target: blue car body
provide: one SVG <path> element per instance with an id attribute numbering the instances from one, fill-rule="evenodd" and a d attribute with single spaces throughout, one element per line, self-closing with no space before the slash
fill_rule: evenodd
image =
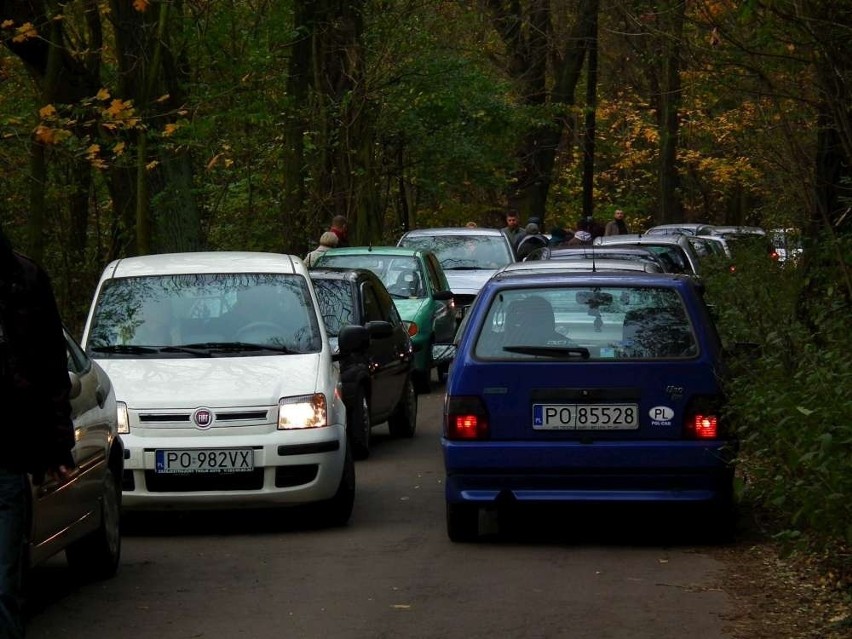
<path id="1" fill-rule="evenodd" d="M 448 378 L 442 444 L 446 475 L 447 525 L 451 539 L 464 541 L 476 536 L 477 508 L 511 502 L 687 502 L 704 504 L 723 513 L 730 509 L 733 497 L 733 462 L 738 442 L 724 427 L 721 378 L 724 374 L 721 345 L 698 286 L 685 275 L 511 271 L 511 266 L 496 275 L 482 289 L 459 336 L 456 357 Z M 513 306 L 526 307 L 515 337 L 510 337 Z M 535 308 L 542 298 L 547 301 L 549 320 L 541 326 Z M 632 321 L 637 317 L 652 325 L 656 339 L 647 328 L 641 339 Z M 640 340 L 650 340 L 651 346 L 643 350 Z"/>

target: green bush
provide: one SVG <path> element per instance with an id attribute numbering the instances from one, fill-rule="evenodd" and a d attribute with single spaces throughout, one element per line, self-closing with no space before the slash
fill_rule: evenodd
<path id="1" fill-rule="evenodd" d="M 718 328 L 728 349 L 738 342 L 758 343 L 760 356 L 732 356 L 728 411 L 742 441 L 739 469 L 743 480 L 744 498 L 774 513 L 781 536 L 806 539 L 827 549 L 835 544 L 852 543 L 852 345 L 848 291 L 843 284 L 848 266 L 837 260 L 836 255 L 850 255 L 851 246 L 839 246 L 840 241 L 829 239 L 807 255 L 808 264 L 774 264 L 762 250 L 742 251 L 735 255 L 736 267 L 734 274 L 718 268 L 707 277 L 707 299 L 716 307 Z"/>

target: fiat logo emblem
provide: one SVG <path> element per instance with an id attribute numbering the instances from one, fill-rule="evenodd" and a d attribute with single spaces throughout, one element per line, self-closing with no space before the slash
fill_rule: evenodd
<path id="1" fill-rule="evenodd" d="M 206 429 L 212 426 L 214 419 L 213 413 L 210 409 L 204 408 L 198 408 L 192 415 L 192 420 L 199 429 Z"/>

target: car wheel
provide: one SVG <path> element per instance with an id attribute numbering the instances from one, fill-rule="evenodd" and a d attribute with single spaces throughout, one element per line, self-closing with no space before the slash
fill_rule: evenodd
<path id="1" fill-rule="evenodd" d="M 354 504 L 356 479 L 355 478 L 355 465 L 350 446 L 347 444 L 344 466 L 339 486 L 334 496 L 330 499 L 314 505 L 314 520 L 322 527 L 336 527 L 345 526 L 350 519 Z"/>
<path id="2" fill-rule="evenodd" d="M 362 460 L 369 457 L 370 451 L 371 426 L 369 405 L 364 388 L 359 387 L 351 409 L 347 412 L 348 434 L 351 442 L 352 452 L 354 459 Z"/>
<path id="3" fill-rule="evenodd" d="M 448 373 L 450 364 L 449 362 L 445 362 L 438 365 L 436 369 L 437 379 L 439 383 L 445 383 Z"/>
<path id="4" fill-rule="evenodd" d="M 478 536 L 478 527 L 479 508 L 474 505 L 463 503 L 446 503 L 446 516 L 447 532 L 451 541 L 456 542 L 468 542 L 475 541 Z"/>
<path id="5" fill-rule="evenodd" d="M 415 433 L 418 403 L 418 399 L 413 382 L 410 377 L 406 381 L 403 393 L 396 408 L 388 420 L 389 433 L 394 437 L 407 438 L 413 437 Z"/>
<path id="6" fill-rule="evenodd" d="M 121 549 L 120 519 L 121 497 L 121 489 L 113 471 L 109 470 L 105 475 L 101 503 L 101 521 L 98 528 L 66 548 L 66 560 L 74 573 L 87 578 L 104 579 L 113 576 L 117 571 L 120 559 Z"/>

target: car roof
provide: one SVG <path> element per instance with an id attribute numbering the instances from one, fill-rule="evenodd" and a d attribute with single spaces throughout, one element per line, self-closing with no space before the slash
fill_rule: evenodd
<path id="1" fill-rule="evenodd" d="M 652 226 L 645 232 L 652 235 L 656 231 L 662 232 L 669 231 L 685 230 L 689 232 L 696 233 L 699 231 L 707 231 L 712 229 L 713 225 L 705 223 L 671 223 Z"/>
<path id="2" fill-rule="evenodd" d="M 645 244 L 651 245 L 658 244 L 677 244 L 683 246 L 685 242 L 688 245 L 688 240 L 683 235 L 677 234 L 670 235 L 664 234 L 654 234 L 650 235 L 634 234 L 620 234 L 622 235 L 604 236 L 600 236 L 594 239 L 597 245 L 636 244 L 640 245 Z"/>
<path id="3" fill-rule="evenodd" d="M 437 235 L 495 236 L 504 235 L 500 229 L 488 227 L 476 227 L 472 228 L 466 227 L 438 227 L 434 228 L 423 228 L 410 230 L 404 233 L 402 237 L 432 236 Z"/>
<path id="4" fill-rule="evenodd" d="M 600 253 L 606 253 L 630 256 L 644 257 L 657 261 L 656 254 L 650 249 L 646 247 L 635 245 L 623 245 L 616 244 L 605 246 L 601 245 L 562 247 L 552 247 L 549 252 L 550 259 L 557 259 L 562 256 L 584 255 L 590 258 Z"/>
<path id="5" fill-rule="evenodd" d="M 684 274 L 658 273 L 601 271 L 597 272 L 570 272 L 555 270 L 510 270 L 506 267 L 494 275 L 486 284 L 483 291 L 495 288 L 504 288 L 529 286 L 545 284 L 563 284 L 597 286 L 624 286 L 628 287 L 659 286 L 671 287 L 686 286 L 694 287 L 694 283 L 688 275 Z"/>
<path id="6" fill-rule="evenodd" d="M 203 251 L 148 255 L 123 258 L 110 262 L 105 269 L 102 278 L 133 277 L 156 275 L 205 273 L 253 273 L 257 272 L 291 274 L 306 274 L 306 267 L 299 256 L 275 253 L 236 251 Z"/>
<path id="7" fill-rule="evenodd" d="M 541 260 L 511 263 L 505 266 L 500 272 L 511 272 L 527 270 L 531 271 L 564 272 L 630 271 L 634 272 L 663 273 L 662 267 L 651 261 L 612 259 L 601 258 L 600 259 L 564 260 Z"/>
<path id="8" fill-rule="evenodd" d="M 343 280 L 351 282 L 356 282 L 359 280 L 367 279 L 380 281 L 378 277 L 371 270 L 363 268 L 329 267 L 321 266 L 309 268 L 309 274 L 312 279 L 335 280 Z"/>
<path id="9" fill-rule="evenodd" d="M 400 247 L 392 245 L 380 245 L 378 246 L 362 246 L 352 247 L 330 248 L 324 253 L 327 255 L 364 255 L 373 254 L 404 257 L 419 257 L 432 251 L 422 248 L 404 247 Z"/>
<path id="10" fill-rule="evenodd" d="M 715 226 L 711 228 L 713 234 L 722 235 L 765 235 L 765 230 L 759 227 L 751 226 Z"/>

